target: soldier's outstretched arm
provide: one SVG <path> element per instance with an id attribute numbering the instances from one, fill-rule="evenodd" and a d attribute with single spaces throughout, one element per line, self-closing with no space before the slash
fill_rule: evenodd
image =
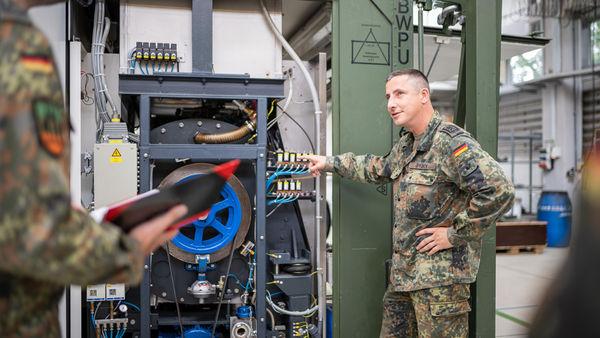
<path id="1" fill-rule="evenodd" d="M 350 152 L 335 156 L 327 157 L 327 168 L 343 177 L 362 182 L 378 184 L 388 183 L 392 181 L 392 173 L 399 158 L 398 147 L 398 143 L 396 143 L 388 154 L 384 156 L 379 156 L 371 154 L 360 155 L 356 155 Z"/>
<path id="2" fill-rule="evenodd" d="M 69 120 L 64 108 L 59 79 L 56 73 L 49 45 L 43 35 L 31 26 L 5 21 L 0 24 L 0 270 L 13 275 L 29 277 L 58 284 L 86 284 L 110 280 L 116 282 L 136 282 L 140 279 L 144 256 L 137 241 L 127 236 L 114 226 L 96 224 L 85 212 L 72 209 L 68 188 L 69 181 L 66 175 L 69 164 Z"/>
<path id="3" fill-rule="evenodd" d="M 464 134 L 455 137 L 451 140 L 447 155 L 451 175 L 462 190 L 469 192 L 471 196 L 466 212 L 459 213 L 453 221 L 453 225 L 448 231 L 448 238 L 450 242 L 454 246 L 481 239 L 486 229 L 507 211 L 512 205 L 514 197 L 514 187 L 498 163 L 486 152 L 480 146 L 477 141 L 473 140 L 470 136 Z"/>

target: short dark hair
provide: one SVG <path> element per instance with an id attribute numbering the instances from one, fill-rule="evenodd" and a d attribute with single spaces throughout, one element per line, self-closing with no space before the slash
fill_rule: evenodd
<path id="1" fill-rule="evenodd" d="M 390 73 L 386 78 L 386 83 L 395 77 L 400 76 L 407 76 L 417 81 L 421 88 L 426 88 L 430 91 L 429 82 L 426 76 L 420 71 L 416 69 L 410 68 L 404 69 L 396 70 Z"/>

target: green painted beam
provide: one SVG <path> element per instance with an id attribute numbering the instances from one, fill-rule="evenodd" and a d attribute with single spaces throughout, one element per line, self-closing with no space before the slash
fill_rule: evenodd
<path id="1" fill-rule="evenodd" d="M 332 97 L 333 103 L 333 153 L 338 154 L 343 152 L 386 154 L 391 148 L 395 132 L 386 109 L 385 95 L 385 77 L 393 69 L 412 66 L 412 0 L 377 0 L 351 1 L 333 0 L 333 11 Z M 332 219 L 333 223 L 334 287 L 334 337 L 378 337 L 382 310 L 382 297 L 385 290 L 385 260 L 391 256 L 391 237 L 392 215 L 391 187 L 356 183 L 334 176 Z"/>
<path id="2" fill-rule="evenodd" d="M 497 152 L 499 85 L 499 73 L 501 30 L 501 0 L 464 0 L 462 5 L 463 13 L 466 17 L 465 32 L 465 63 L 464 76 L 460 88 L 464 88 L 464 112 L 466 129 L 474 135 L 485 150 L 496 158 Z M 495 250 L 496 240 L 494 224 L 485 235 L 479 272 L 476 283 L 472 288 L 472 310 L 470 323 L 470 337 L 495 337 Z"/>

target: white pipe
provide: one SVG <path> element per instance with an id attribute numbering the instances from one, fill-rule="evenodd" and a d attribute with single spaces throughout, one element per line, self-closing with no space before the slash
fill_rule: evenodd
<path id="1" fill-rule="evenodd" d="M 306 67 L 298 55 L 285 39 L 273 21 L 266 8 L 263 0 L 259 0 L 264 17 L 276 37 L 288 53 L 299 67 L 309 86 L 315 112 L 315 134 L 317 134 L 315 151 L 317 155 L 321 155 L 321 144 L 319 135 L 320 131 L 320 120 L 322 112 L 321 110 L 320 101 L 316 87 L 312 78 Z M 321 194 L 320 179 L 315 179 L 315 186 L 316 195 L 315 204 L 315 230 L 317 238 L 320 234 L 321 222 L 322 218 L 321 211 L 321 203 L 320 196 Z M 323 270 L 320 264 L 320 241 L 317 240 L 316 247 L 317 252 L 316 256 L 318 284 L 318 293 L 319 299 L 324 299 L 323 290 Z M 320 332 L 324 332 L 323 322 L 325 306 L 321 301 L 313 308 L 318 311 L 318 320 Z"/>
<path id="2" fill-rule="evenodd" d="M 264 0 L 259 0 L 261 7 L 263 13 L 266 20 L 276 37 L 288 53 L 297 64 L 303 74 L 309 85 L 310 92 L 313 99 L 313 103 L 315 111 L 315 113 L 321 113 L 320 108 L 320 104 L 317 92 L 316 87 L 308 70 L 305 66 L 302 61 L 297 54 L 285 39 L 279 30 L 275 25 L 264 4 Z"/>

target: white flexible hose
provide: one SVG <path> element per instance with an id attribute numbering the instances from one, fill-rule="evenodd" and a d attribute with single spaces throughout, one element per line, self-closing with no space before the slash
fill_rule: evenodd
<path id="1" fill-rule="evenodd" d="M 303 74 L 309 85 L 311 96 L 313 99 L 313 103 L 316 115 L 321 113 L 320 107 L 320 103 L 316 87 L 308 70 L 300 58 L 297 54 L 285 39 L 273 21 L 266 8 L 263 0 L 259 0 L 263 14 L 266 20 L 276 37 L 288 53 L 297 64 Z"/>
<path id="2" fill-rule="evenodd" d="M 117 110 L 109 91 L 108 90 L 106 82 L 106 78 L 102 70 L 102 74 L 100 78 L 104 95 L 110 106 L 113 113 L 113 117 L 117 117 Z M 104 19 L 105 26 L 104 24 L 104 32 L 102 38 L 102 50 L 100 51 L 101 59 L 100 66 L 103 70 L 104 66 L 104 48 L 110 29 L 110 20 L 107 16 Z"/>
<path id="3" fill-rule="evenodd" d="M 307 309 L 303 311 L 290 311 L 282 308 L 278 306 L 271 300 L 269 296 L 265 297 L 270 306 L 278 313 L 287 315 L 292 316 L 303 316 L 310 315 L 316 311 L 318 310 L 319 306 L 317 305 L 311 308 Z"/>

